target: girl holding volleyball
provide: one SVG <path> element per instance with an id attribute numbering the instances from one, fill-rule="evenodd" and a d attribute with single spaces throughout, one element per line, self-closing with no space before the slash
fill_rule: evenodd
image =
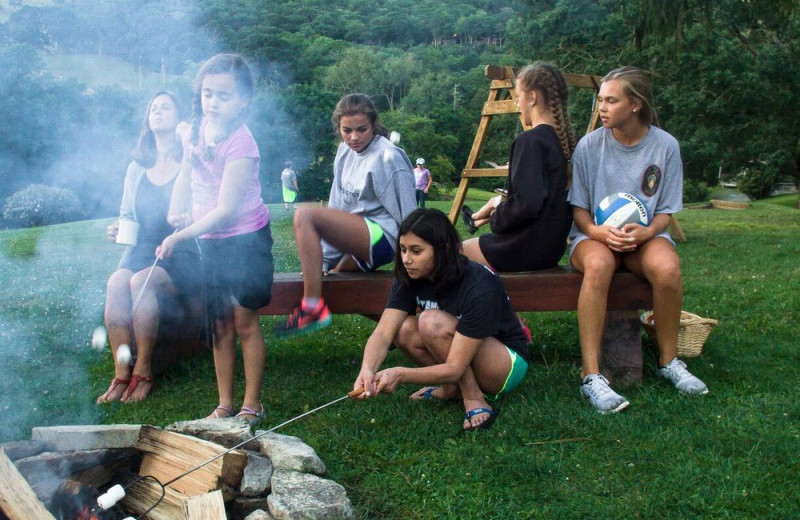
<path id="1" fill-rule="evenodd" d="M 581 139 L 573 156 L 573 182 L 570 192 L 574 223 L 570 233 L 571 261 L 574 268 L 584 274 L 577 309 L 582 360 L 581 393 L 599 413 L 615 413 L 627 407 L 629 402 L 611 389 L 609 383 L 599 370 L 600 350 L 606 316 L 606 302 L 613 273 L 622 266 L 649 281 L 653 289 L 653 311 L 658 347 L 658 374 L 672 382 L 680 392 L 687 394 L 704 394 L 709 391 L 702 381 L 690 373 L 676 354 L 682 298 L 680 261 L 674 243 L 667 230 L 672 215 L 682 209 L 682 164 L 677 139 L 659 128 L 653 104 L 651 81 L 648 72 L 636 67 L 623 67 L 612 71 L 604 77 L 598 97 L 600 116 L 603 126 Z M 605 197 L 616 192 L 626 192 L 638 197 L 649 210 L 650 225 L 626 224 L 620 229 L 595 223 L 592 215 L 599 202 Z"/>

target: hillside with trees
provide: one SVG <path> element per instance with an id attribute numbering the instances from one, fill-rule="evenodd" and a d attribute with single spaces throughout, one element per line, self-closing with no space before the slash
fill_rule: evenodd
<path id="1" fill-rule="evenodd" d="M 793 1 L 721 0 L 647 2 L 643 0 L 517 0 L 506 4 L 481 0 L 290 0 L 269 3 L 258 0 L 136 1 L 59 0 L 47 5 L 21 3 L 0 27 L 1 107 L 8 123 L 0 132 L 0 202 L 31 184 L 47 184 L 76 191 L 82 202 L 85 217 L 110 216 L 117 210 L 121 180 L 148 96 L 157 88 L 172 88 L 189 102 L 191 79 L 199 64 L 214 52 L 239 52 L 246 56 L 258 73 L 258 92 L 250 122 L 261 149 L 265 201 L 277 201 L 280 164 L 291 158 L 300 171 L 301 193 L 308 199 L 326 198 L 335 143 L 329 117 L 336 100 L 346 92 L 363 91 L 375 98 L 386 124 L 403 135 L 401 145 L 413 156 L 424 156 L 439 184 L 456 183 L 471 145 L 488 84 L 482 70 L 486 64 L 521 65 L 539 59 L 554 62 L 566 72 L 600 74 L 627 63 L 653 70 L 660 123 L 680 140 L 686 169 L 687 199 L 703 197 L 702 184 L 716 184 L 719 172 L 732 173 L 749 168 L 748 180 L 763 194 L 780 174 L 798 178 L 798 143 L 800 128 L 792 109 L 800 100 L 797 82 L 800 23 Z M 51 64 L 77 56 L 129 63 L 134 74 L 102 65 L 90 73 L 57 74 Z M 495 128 L 482 158 L 502 163 L 518 126 L 511 120 Z M 591 110 L 591 98 L 573 95 L 573 113 L 580 122 Z"/>

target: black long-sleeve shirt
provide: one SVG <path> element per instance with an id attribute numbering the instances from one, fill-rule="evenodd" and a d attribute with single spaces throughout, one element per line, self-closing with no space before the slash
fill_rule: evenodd
<path id="1" fill-rule="evenodd" d="M 509 163 L 508 198 L 497 206 L 490 223 L 491 232 L 480 236 L 479 243 L 484 256 L 496 271 L 506 272 L 537 270 L 556 266 L 565 252 L 567 236 L 571 225 L 571 209 L 567 199 L 567 162 L 555 131 L 550 125 L 541 124 L 519 135 L 511 145 Z"/>

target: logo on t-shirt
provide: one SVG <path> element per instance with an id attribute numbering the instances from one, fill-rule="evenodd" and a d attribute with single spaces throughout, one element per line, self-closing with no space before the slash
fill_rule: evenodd
<path id="1" fill-rule="evenodd" d="M 354 190 L 351 183 L 348 182 L 343 185 L 340 183 L 339 187 L 343 200 L 345 204 L 349 205 L 353 204 L 354 201 L 358 200 L 360 194 L 359 190 Z"/>
<path id="2" fill-rule="evenodd" d="M 645 170 L 642 178 L 641 189 L 644 194 L 648 196 L 653 196 L 659 188 L 662 177 L 662 172 L 657 165 L 650 165 Z"/>
<path id="3" fill-rule="evenodd" d="M 419 297 L 416 298 L 418 307 L 423 311 L 428 310 L 435 309 L 439 309 L 439 305 L 437 301 L 431 300 L 422 299 Z"/>

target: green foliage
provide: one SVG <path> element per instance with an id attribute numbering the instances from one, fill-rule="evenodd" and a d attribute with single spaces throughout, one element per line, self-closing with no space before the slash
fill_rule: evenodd
<path id="1" fill-rule="evenodd" d="M 24 231 L 6 235 L 0 242 L 0 247 L 5 255 L 9 258 L 28 258 L 37 255 L 37 243 L 42 231 L 41 226 Z"/>
<path id="2" fill-rule="evenodd" d="M 703 182 L 698 182 L 693 180 L 684 181 L 683 192 L 683 199 L 684 203 L 703 202 L 709 200 L 710 191 L 707 185 Z"/>
<path id="3" fill-rule="evenodd" d="M 73 191 L 62 188 L 38 184 L 33 184 L 6 199 L 3 209 L 3 218 L 6 224 L 12 227 L 35 227 L 61 223 L 79 219 L 83 216 L 80 202 L 77 196 Z"/>
<path id="4" fill-rule="evenodd" d="M 773 191 L 778 175 L 776 168 L 768 164 L 758 164 L 745 169 L 741 174 L 737 176 L 737 189 L 749 197 L 754 200 L 765 198 Z"/>

